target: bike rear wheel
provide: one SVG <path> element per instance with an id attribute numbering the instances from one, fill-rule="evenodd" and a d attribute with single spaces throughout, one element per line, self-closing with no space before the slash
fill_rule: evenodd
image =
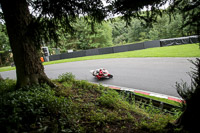
<path id="1" fill-rule="evenodd" d="M 109 78 L 113 78 L 113 75 L 109 75 Z"/>

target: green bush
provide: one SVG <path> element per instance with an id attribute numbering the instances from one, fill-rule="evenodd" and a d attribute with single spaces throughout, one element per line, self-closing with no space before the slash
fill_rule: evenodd
<path id="1" fill-rule="evenodd" d="M 38 132 L 59 132 L 63 131 L 70 132 L 75 132 L 76 127 L 73 127 L 77 124 L 73 124 L 75 118 L 73 114 L 75 112 L 71 111 L 72 108 L 72 104 L 71 100 L 64 97 L 59 97 L 55 96 L 55 92 L 49 87 L 46 85 L 41 86 L 43 87 L 38 86 L 30 87 L 32 88 L 21 89 L 2 94 L 1 93 L 0 102 L 0 128 L 2 132 L 16 132 L 14 131 L 23 132 L 31 132 L 29 131 Z"/>
<path id="2" fill-rule="evenodd" d="M 60 82 L 71 82 L 75 80 L 75 77 L 72 73 L 69 72 L 59 75 L 58 80 Z"/>
<path id="3" fill-rule="evenodd" d="M 129 103 L 121 97 L 119 93 L 114 90 L 109 89 L 103 92 L 105 93 L 102 93 L 101 98 L 100 96 L 97 100 L 98 103 L 99 101 L 99 104 L 108 108 L 118 109 L 121 108 L 126 109 L 130 108 L 128 106 L 131 104 L 127 104 Z"/>
<path id="4" fill-rule="evenodd" d="M 16 90 L 14 89 L 15 81 L 6 79 L 0 83 L 0 131 L 9 133 L 14 132 L 48 132 L 52 133 L 69 132 L 140 132 L 142 130 L 153 132 L 161 132 L 168 121 L 172 120 L 171 116 L 164 115 L 153 108 L 151 105 L 142 109 L 139 106 L 130 104 L 126 101 L 126 95 L 120 94 L 116 91 L 111 89 L 84 81 L 79 81 L 74 79 L 72 75 L 70 79 L 71 74 L 67 73 L 60 76 L 61 85 L 58 81 L 55 81 L 58 87 L 52 89 L 46 84 Z"/>
<path id="5" fill-rule="evenodd" d="M 10 91 L 14 90 L 16 83 L 16 81 L 14 80 L 8 79 L 4 79 L 6 80 L 0 80 L 0 94 L 5 93 L 9 91 Z"/>

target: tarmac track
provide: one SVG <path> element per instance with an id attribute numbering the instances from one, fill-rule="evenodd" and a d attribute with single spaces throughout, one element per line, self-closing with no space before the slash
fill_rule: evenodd
<path id="1" fill-rule="evenodd" d="M 68 72 L 72 72 L 76 77 L 76 79 L 87 80 L 91 82 L 120 86 L 153 92 L 172 96 L 179 97 L 175 88 L 176 82 L 182 82 L 182 80 L 190 84 L 190 76 L 186 73 L 192 71 L 191 67 L 194 67 L 193 64 L 188 61 L 188 59 L 195 60 L 195 58 L 116 58 L 114 59 L 103 59 L 83 61 L 65 63 L 50 65 L 45 66 L 45 71 L 48 77 L 52 79 L 57 78 L 60 74 Z M 114 77 L 110 79 L 99 80 L 92 76 L 89 71 L 99 68 L 106 68 Z M 4 78 L 8 77 L 13 79 L 17 78 L 16 77 L 15 71 L 10 71 L 6 72 L 1 72 L 2 77 Z"/>

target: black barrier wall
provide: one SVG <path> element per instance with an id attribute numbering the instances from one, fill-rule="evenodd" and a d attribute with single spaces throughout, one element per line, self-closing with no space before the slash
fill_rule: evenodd
<path id="1" fill-rule="evenodd" d="M 137 44 L 132 44 L 128 45 L 128 50 L 131 51 L 144 49 L 144 43 L 135 43 Z"/>
<path id="2" fill-rule="evenodd" d="M 175 38 L 165 39 L 161 39 L 160 42 L 161 47 L 166 46 L 177 45 L 186 44 L 199 43 L 199 41 L 198 36 L 190 36 L 186 37 Z"/>
<path id="3" fill-rule="evenodd" d="M 190 36 L 186 37 L 174 38 L 169 39 L 165 39 L 150 41 L 139 43 L 126 45 L 111 47 L 104 48 L 92 49 L 80 51 L 73 52 L 71 53 L 65 53 L 57 55 L 53 55 L 49 56 L 50 61 L 58 60 L 63 59 L 73 58 L 87 56 L 98 55 L 114 53 L 130 51 L 139 50 L 148 48 L 159 47 L 175 45 L 187 44 L 192 43 L 198 43 L 199 41 L 198 36 Z"/>
<path id="4" fill-rule="evenodd" d="M 100 55 L 105 54 L 115 53 L 113 51 L 113 47 L 108 47 L 106 48 L 99 48 L 98 50 Z"/>
<path id="5" fill-rule="evenodd" d="M 156 40 L 154 41 L 150 41 L 144 42 L 144 48 L 146 49 L 147 48 L 160 47 L 160 40 Z"/>

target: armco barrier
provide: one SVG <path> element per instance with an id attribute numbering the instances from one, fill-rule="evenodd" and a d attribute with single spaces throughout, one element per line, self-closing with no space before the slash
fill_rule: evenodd
<path id="1" fill-rule="evenodd" d="M 183 37 L 175 38 L 165 39 L 161 39 L 160 42 L 161 47 L 166 46 L 176 45 L 187 44 L 192 43 L 190 44 L 195 43 L 199 43 L 200 41 L 198 40 L 198 36 L 189 36 L 187 37 Z"/>
<path id="2" fill-rule="evenodd" d="M 189 36 L 189 42 L 192 43 L 199 43 L 200 41 L 200 37 L 198 40 L 198 36 Z"/>
<path id="3" fill-rule="evenodd" d="M 175 45 L 187 44 L 184 42 L 188 42 L 189 44 L 189 38 L 185 37 L 180 37 L 182 38 L 175 38 Z M 188 39 L 188 40 L 187 41 L 187 39 Z"/>
<path id="4" fill-rule="evenodd" d="M 161 47 L 168 46 L 175 45 L 175 39 L 161 39 L 160 42 Z"/>
<path id="5" fill-rule="evenodd" d="M 189 37 L 182 37 L 181 40 L 182 44 L 189 44 L 190 42 Z"/>

